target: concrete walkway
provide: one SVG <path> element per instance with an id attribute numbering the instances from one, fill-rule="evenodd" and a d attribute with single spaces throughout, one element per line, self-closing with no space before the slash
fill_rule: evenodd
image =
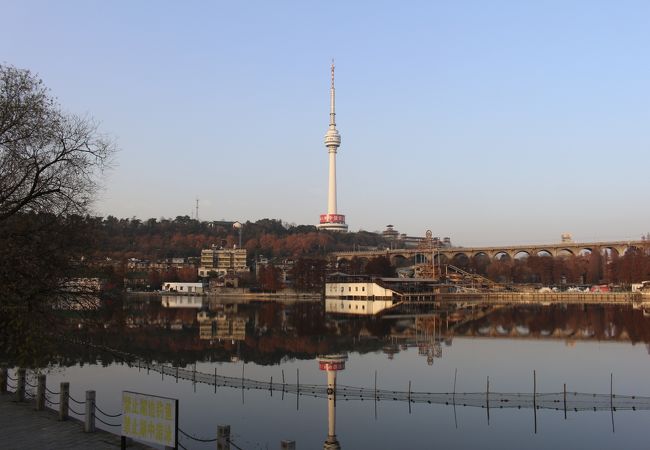
<path id="1" fill-rule="evenodd" d="M 12 401 L 13 395 L 0 395 L 0 447 L 4 449 L 109 449 L 114 450 L 120 448 L 120 436 L 99 430 L 94 433 L 83 433 L 83 423 L 73 418 L 66 421 L 58 421 L 58 415 L 51 410 L 35 411 L 33 402 L 16 403 Z M 134 443 L 128 447 L 134 449 L 145 449 L 150 448 L 140 444 Z"/>

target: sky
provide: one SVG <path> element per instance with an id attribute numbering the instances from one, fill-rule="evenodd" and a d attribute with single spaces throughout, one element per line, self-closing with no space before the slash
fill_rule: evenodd
<path id="1" fill-rule="evenodd" d="M 343 139 L 337 158 L 339 213 L 345 214 L 351 230 L 379 230 L 392 223 L 398 231 L 421 237 L 427 228 L 459 245 L 479 245 L 558 242 L 562 232 L 570 232 L 577 241 L 636 239 L 650 230 L 650 57 L 650 1 L 426 1 L 422 2 L 350 1 L 307 2 L 301 1 L 66 1 L 1 0 L 0 62 L 37 72 L 66 111 L 95 118 L 120 147 L 111 170 L 104 175 L 104 187 L 94 207 L 95 214 L 146 219 L 193 214 L 196 197 L 200 199 L 199 215 L 202 220 L 253 220 L 273 218 L 296 224 L 316 224 L 327 207 L 328 156 L 323 140 L 328 124 L 330 61 L 336 60 L 337 127 Z"/>

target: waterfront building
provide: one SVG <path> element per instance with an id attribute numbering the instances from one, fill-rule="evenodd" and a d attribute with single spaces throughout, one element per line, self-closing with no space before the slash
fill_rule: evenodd
<path id="1" fill-rule="evenodd" d="M 334 64 L 332 61 L 331 70 L 330 109 L 330 118 L 329 127 L 325 137 L 325 144 L 328 150 L 329 158 L 328 200 L 328 205 L 327 214 L 320 214 L 320 221 L 318 228 L 325 230 L 341 232 L 347 232 L 348 226 L 345 222 L 345 215 L 338 214 L 337 207 L 336 165 L 336 156 L 338 148 L 341 143 L 341 137 L 336 127 L 335 112 Z"/>
<path id="2" fill-rule="evenodd" d="M 238 248 L 227 249 L 213 245 L 210 249 L 202 249 L 201 256 L 200 266 L 198 270 L 199 277 L 222 276 L 249 271 L 246 263 L 247 259 L 247 250 Z"/>
<path id="3" fill-rule="evenodd" d="M 441 286 L 437 280 L 421 278 L 402 278 L 380 277 L 361 275 L 349 275 L 341 273 L 330 274 L 325 284 L 325 312 L 352 315 L 373 315 L 394 307 L 404 302 L 433 301 L 439 293 L 449 291 L 450 286 Z"/>
<path id="4" fill-rule="evenodd" d="M 177 282 L 164 282 L 162 286 L 162 290 L 166 292 L 182 293 L 187 294 L 203 294 L 206 289 L 206 284 L 199 282 L 200 283 Z"/>

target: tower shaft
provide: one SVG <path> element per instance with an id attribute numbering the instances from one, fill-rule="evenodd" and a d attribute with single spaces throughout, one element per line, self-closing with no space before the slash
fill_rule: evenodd
<path id="1" fill-rule="evenodd" d="M 337 198 L 336 175 L 336 147 L 330 147 L 329 156 L 329 168 L 328 209 L 327 211 L 328 215 L 337 215 Z"/>

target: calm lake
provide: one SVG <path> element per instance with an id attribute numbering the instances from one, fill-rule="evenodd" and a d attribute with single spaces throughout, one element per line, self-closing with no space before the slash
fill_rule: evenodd
<path id="1" fill-rule="evenodd" d="M 346 449 L 459 448 L 545 449 L 549 448 L 634 449 L 647 448 L 647 432 L 650 421 L 650 313 L 639 308 L 611 305 L 491 306 L 467 302 L 392 312 L 380 317 L 354 317 L 326 314 L 322 302 L 247 302 L 243 300 L 213 301 L 196 297 L 129 297 L 106 317 L 106 334 L 100 337 L 107 346 L 125 353 L 94 351 L 71 360 L 71 365 L 54 367 L 48 374 L 48 387 L 58 390 L 59 381 L 69 381 L 72 398 L 83 399 L 85 389 L 97 390 L 97 405 L 107 413 L 119 413 L 122 390 L 179 398 L 180 429 L 200 439 L 215 439 L 218 424 L 231 425 L 232 442 L 242 449 L 279 449 L 281 440 L 295 440 L 297 449 L 342 448 Z M 345 369 L 337 371 L 336 405 L 327 398 L 327 372 L 319 370 L 319 355 L 346 355 Z M 200 443 L 181 435 L 180 443 L 187 449 L 214 449 L 216 443 Z M 327 436 L 332 416 L 327 408 L 335 408 L 335 438 Z M 97 426 L 119 433 L 119 429 L 101 424 Z M 174 368 L 185 369 L 177 380 Z M 161 375 L 158 364 L 168 367 Z M 120 418 L 106 421 L 118 424 Z"/>

